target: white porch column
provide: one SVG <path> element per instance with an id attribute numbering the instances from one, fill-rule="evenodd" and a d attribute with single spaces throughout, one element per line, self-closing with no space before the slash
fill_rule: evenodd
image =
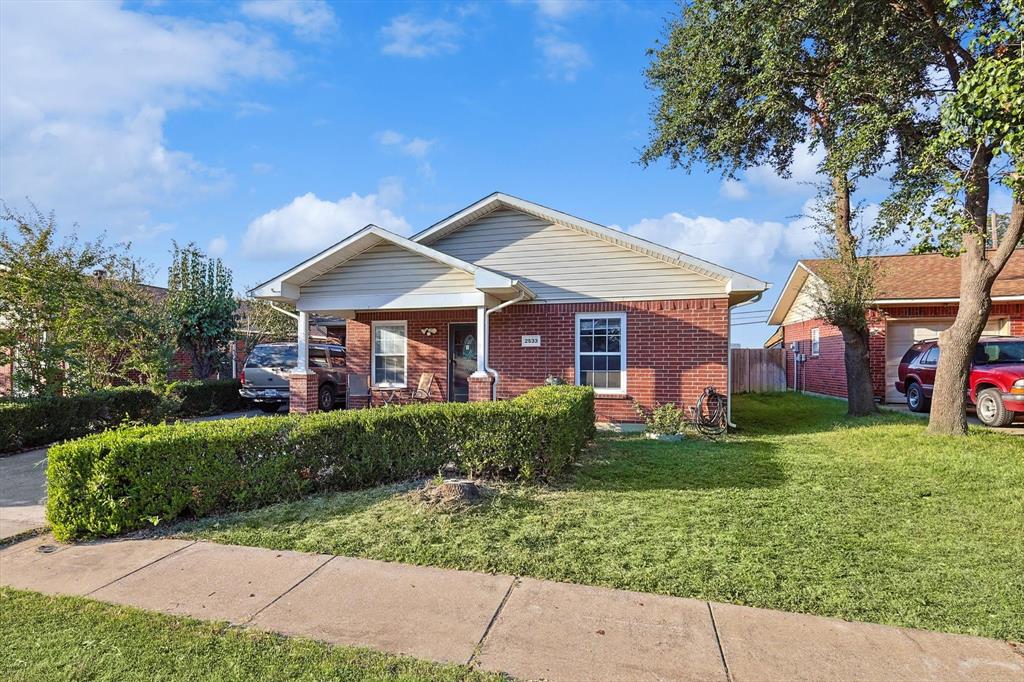
<path id="1" fill-rule="evenodd" d="M 486 370 L 487 338 L 487 332 L 486 325 L 487 323 L 486 306 L 478 306 L 476 311 L 477 315 L 477 368 L 473 375 L 476 377 L 488 377 Z"/>
<path id="2" fill-rule="evenodd" d="M 303 311 L 298 311 L 298 317 L 297 346 L 298 360 L 295 373 L 304 373 L 308 371 L 308 348 L 309 328 L 308 313 Z"/>

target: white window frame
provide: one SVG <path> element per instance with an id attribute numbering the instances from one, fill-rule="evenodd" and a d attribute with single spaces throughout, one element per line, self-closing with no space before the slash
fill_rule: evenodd
<path id="1" fill-rule="evenodd" d="M 581 320 L 601 318 L 605 319 L 616 318 L 620 320 L 620 351 L 621 379 L 619 388 L 594 388 L 595 393 L 602 394 L 619 395 L 626 394 L 627 390 L 627 312 L 602 312 L 597 311 L 576 313 L 575 320 L 574 343 L 575 369 L 575 385 L 581 385 L 580 359 L 581 355 L 580 346 L 580 336 Z M 601 355 L 606 355 L 609 353 L 597 353 Z"/>
<path id="2" fill-rule="evenodd" d="M 812 357 L 820 357 L 820 327 L 811 328 L 810 335 L 811 353 Z"/>
<path id="3" fill-rule="evenodd" d="M 394 389 L 406 388 L 408 380 L 408 328 L 407 321 L 403 320 L 381 320 L 372 322 L 370 343 L 371 347 L 371 364 L 370 368 L 371 378 L 371 382 L 374 387 Z M 376 331 L 378 327 L 397 327 L 402 326 L 404 342 L 403 353 L 403 373 L 406 378 L 406 382 L 401 384 L 385 382 L 378 382 L 376 375 Z"/>

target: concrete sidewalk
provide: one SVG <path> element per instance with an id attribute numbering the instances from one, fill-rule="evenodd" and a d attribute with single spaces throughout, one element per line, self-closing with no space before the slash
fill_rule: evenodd
<path id="1" fill-rule="evenodd" d="M 678 598 L 535 580 L 325 555 L 317 555 L 171 539 L 121 540 L 64 546 L 43 535 L 0 549 L 0 584 L 48 593 L 73 594 L 162 612 L 215 620 L 342 645 L 355 645 L 437 661 L 469 664 L 519 677 L 553 680 L 613 680 L 668 679 L 738 682 L 749 680 L 1024 680 L 1024 658 L 1002 641 L 905 629 Z"/>

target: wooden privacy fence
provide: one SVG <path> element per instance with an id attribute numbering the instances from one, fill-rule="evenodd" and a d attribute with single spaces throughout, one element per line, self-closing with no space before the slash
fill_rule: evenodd
<path id="1" fill-rule="evenodd" d="M 732 348 L 731 352 L 732 366 L 732 393 L 785 391 L 787 387 L 785 361 L 785 350 L 781 348 L 766 349 L 762 348 Z"/>

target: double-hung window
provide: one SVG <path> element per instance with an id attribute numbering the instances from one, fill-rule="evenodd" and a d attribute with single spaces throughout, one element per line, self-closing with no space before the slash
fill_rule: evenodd
<path id="1" fill-rule="evenodd" d="M 810 335 L 811 337 L 811 354 L 814 358 L 820 355 L 820 328 L 813 328 Z"/>
<path id="2" fill-rule="evenodd" d="M 626 313 L 581 313 L 576 316 L 576 370 L 577 384 L 593 386 L 596 391 L 606 393 L 624 393 L 626 389 Z"/>
<path id="3" fill-rule="evenodd" d="M 406 386 L 407 357 L 407 327 L 405 321 L 375 321 L 372 326 L 373 336 L 373 352 L 372 381 L 375 386 L 391 388 Z"/>

